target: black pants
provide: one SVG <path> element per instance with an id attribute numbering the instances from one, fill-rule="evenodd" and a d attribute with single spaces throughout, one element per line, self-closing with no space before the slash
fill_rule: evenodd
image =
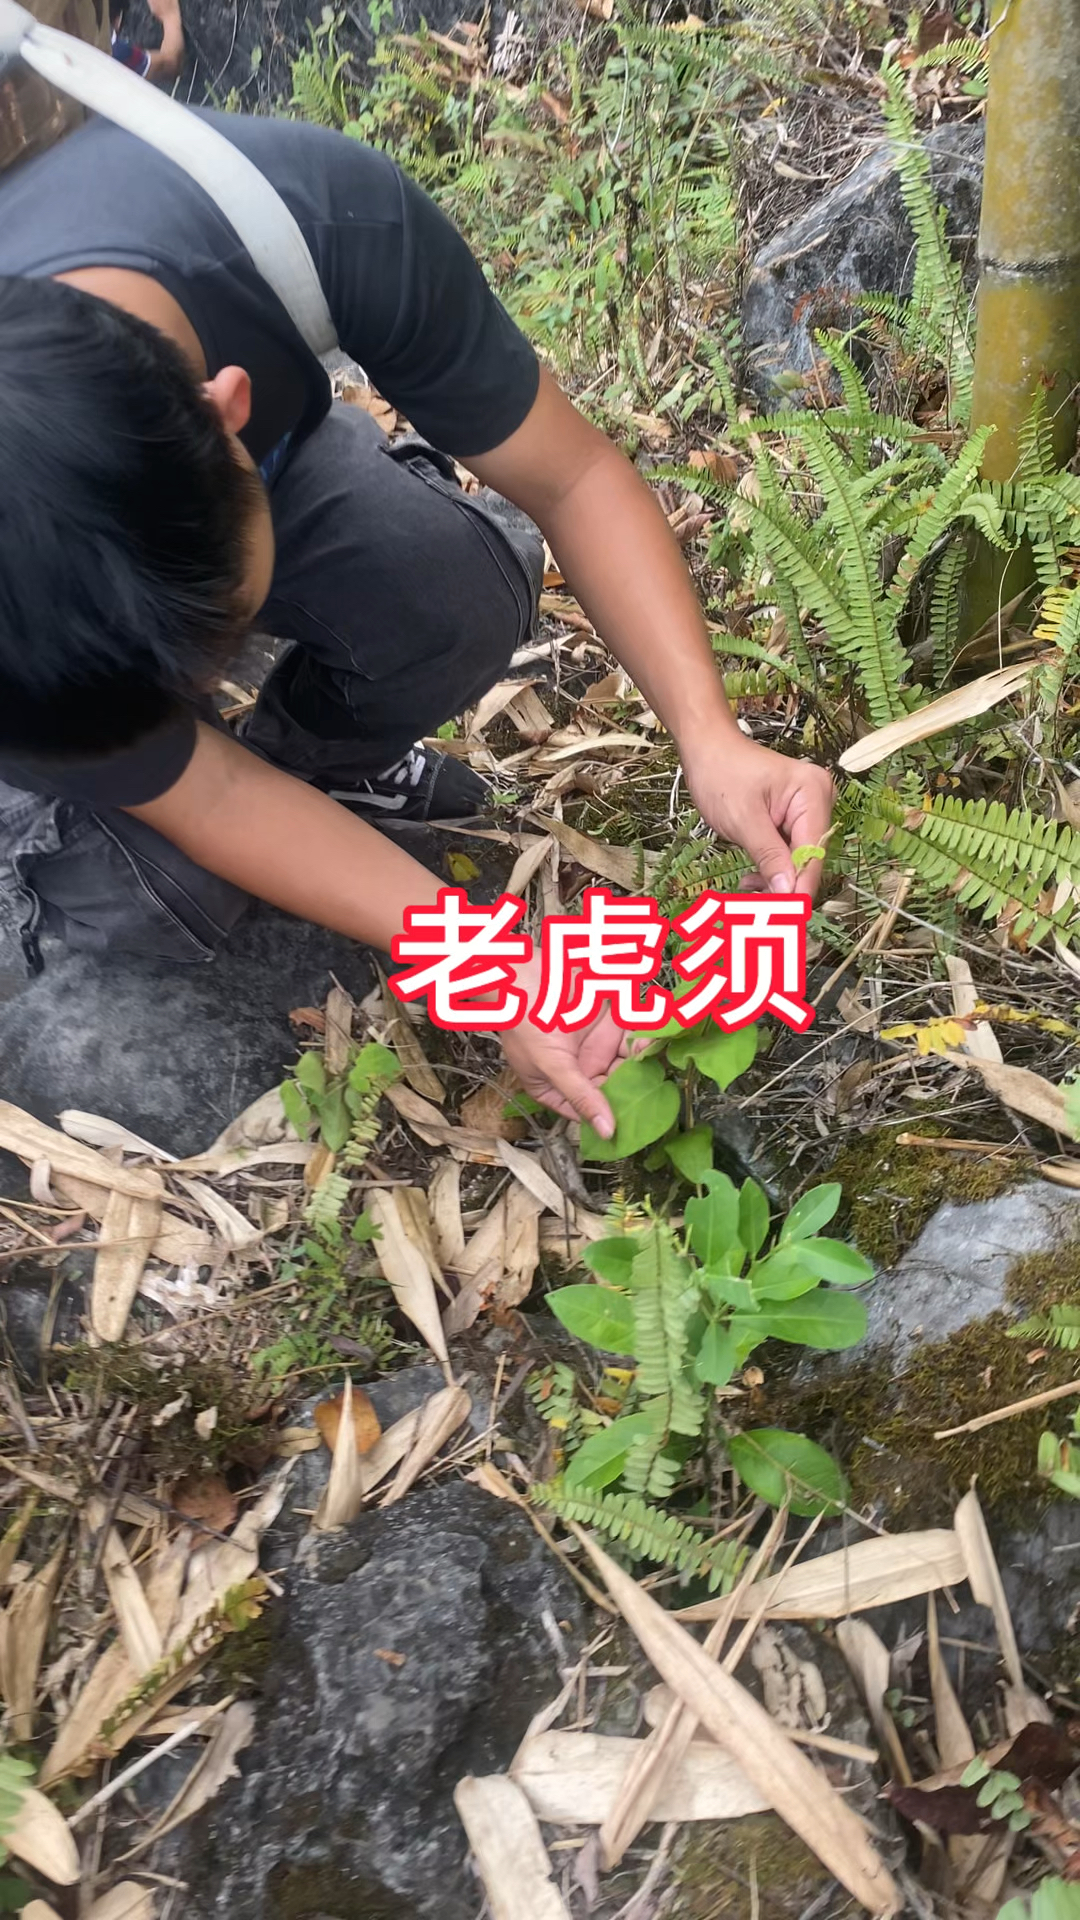
<path id="1" fill-rule="evenodd" d="M 245 745 L 299 778 L 344 786 L 386 770 L 413 742 L 470 706 L 498 678 L 532 627 L 543 570 L 543 542 L 526 517 L 461 492 L 449 461 L 414 440 L 392 446 L 363 409 L 338 404 L 277 477 L 271 495 L 277 554 L 272 590 L 258 625 L 275 638 L 295 642 L 271 670 L 244 733 Z M 134 951 L 190 961 L 209 957 L 248 904 L 244 893 L 197 866 L 159 834 L 124 812 L 46 800 L 0 785 L 0 906 L 29 950 L 41 928 L 85 949 Z"/>

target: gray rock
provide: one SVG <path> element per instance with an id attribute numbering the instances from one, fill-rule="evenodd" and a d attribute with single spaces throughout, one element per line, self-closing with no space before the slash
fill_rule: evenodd
<path id="1" fill-rule="evenodd" d="M 859 292 L 904 293 L 910 288 L 914 244 L 890 147 L 882 145 L 789 227 L 774 237 L 753 262 L 744 292 L 742 317 L 749 383 L 765 404 L 774 405 L 778 397 L 773 377 L 787 370 L 806 372 L 815 360 L 812 333 L 821 326 L 850 324 L 856 317 Z M 950 236 L 961 258 L 973 264 L 981 195 L 983 132 L 981 124 L 942 127 L 928 137 L 935 190 L 947 213 Z"/>
<path id="2" fill-rule="evenodd" d="M 865 1355 L 867 1345 L 891 1346 L 898 1359 L 919 1342 L 937 1342 L 1000 1309 L 1005 1303 L 1005 1282 L 1010 1267 L 1024 1255 L 1046 1253 L 1080 1237 L 1080 1195 L 1045 1182 L 1033 1182 L 990 1200 L 967 1205 L 949 1202 L 940 1207 L 917 1240 L 894 1268 L 880 1276 L 868 1291 L 869 1327 L 866 1343 L 853 1350 L 852 1359 Z"/>
<path id="3" fill-rule="evenodd" d="M 315 1915 L 342 1920 L 473 1920 L 481 1900 L 466 1866 L 464 1837 L 452 1805 L 453 1788 L 464 1774 L 505 1769 L 533 1711 L 557 1689 L 553 1653 L 540 1619 L 547 1607 L 575 1633 L 579 1619 L 576 1593 L 523 1516 L 462 1481 L 412 1495 L 399 1507 L 367 1515 L 342 1534 L 322 1537 L 310 1568 L 292 1575 L 278 1617 L 254 1745 L 241 1757 L 242 1776 L 183 1834 L 167 1868 L 191 1884 L 184 1920 L 292 1920 Z"/>
<path id="4" fill-rule="evenodd" d="M 296 1035 L 287 1018 L 291 1008 L 324 1000 L 332 972 L 355 997 L 362 997 L 374 982 L 370 955 L 354 942 L 260 906 L 251 909 L 213 963 L 190 966 L 118 955 L 103 959 L 51 946 L 44 972 L 0 1006 L 0 1055 L 4 1068 L 3 1096 L 53 1125 L 57 1111 L 69 1106 L 100 1113 L 129 1127 L 165 1149 L 181 1155 L 199 1152 L 252 1100 L 281 1078 L 296 1052 Z"/>

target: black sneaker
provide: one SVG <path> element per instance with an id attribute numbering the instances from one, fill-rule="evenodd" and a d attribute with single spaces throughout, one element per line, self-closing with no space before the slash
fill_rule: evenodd
<path id="1" fill-rule="evenodd" d="M 472 818 L 490 807 L 490 784 L 463 762 L 418 743 L 382 774 L 359 782 L 352 788 L 329 788 L 330 797 L 374 821 L 381 820 L 459 821 Z"/>

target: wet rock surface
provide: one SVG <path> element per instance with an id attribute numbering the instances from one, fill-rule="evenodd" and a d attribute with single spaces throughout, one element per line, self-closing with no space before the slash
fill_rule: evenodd
<path id="1" fill-rule="evenodd" d="M 850 326 L 857 318 L 859 292 L 903 294 L 910 289 L 915 244 L 891 150 L 885 145 L 870 154 L 853 172 L 768 243 L 751 266 L 743 298 L 742 315 L 748 380 L 765 405 L 775 405 L 779 396 L 773 377 L 787 370 L 805 372 L 814 364 L 814 329 Z M 944 126 L 927 137 L 934 188 L 946 210 L 950 237 L 960 258 L 973 269 L 981 193 L 983 132 L 981 124 Z"/>
<path id="2" fill-rule="evenodd" d="M 464 1836 L 451 1802 L 454 1785 L 466 1774 L 505 1770 L 533 1712 L 557 1690 L 554 1655 L 542 1622 L 545 1609 L 570 1629 L 571 1644 L 580 1624 L 576 1592 L 521 1514 L 460 1480 L 413 1494 L 400 1507 L 367 1514 L 352 1528 L 309 1541 L 287 1579 L 287 1598 L 276 1611 L 255 1743 L 240 1759 L 242 1777 L 178 1840 L 171 1869 L 190 1884 L 186 1920 L 355 1920 L 473 1920 L 481 1899 L 468 1869 Z"/>

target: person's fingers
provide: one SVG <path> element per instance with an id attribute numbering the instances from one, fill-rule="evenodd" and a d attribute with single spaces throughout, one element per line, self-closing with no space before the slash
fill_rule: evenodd
<path id="1" fill-rule="evenodd" d="M 578 1060 L 582 1072 L 591 1080 L 602 1080 L 607 1076 L 623 1052 L 623 1044 L 627 1036 L 614 1020 L 609 1009 L 605 1009 L 582 1037 Z"/>
<path id="2" fill-rule="evenodd" d="M 766 890 L 775 893 L 793 892 L 795 883 L 795 873 L 789 847 L 775 825 L 762 801 L 755 808 L 752 814 L 741 826 L 739 841 L 751 860 Z"/>
<path id="3" fill-rule="evenodd" d="M 560 1059 L 545 1063 L 551 1087 L 570 1106 L 571 1116 L 589 1122 L 602 1139 L 610 1139 L 615 1131 L 615 1119 L 610 1107 L 600 1090 L 573 1058 Z"/>

